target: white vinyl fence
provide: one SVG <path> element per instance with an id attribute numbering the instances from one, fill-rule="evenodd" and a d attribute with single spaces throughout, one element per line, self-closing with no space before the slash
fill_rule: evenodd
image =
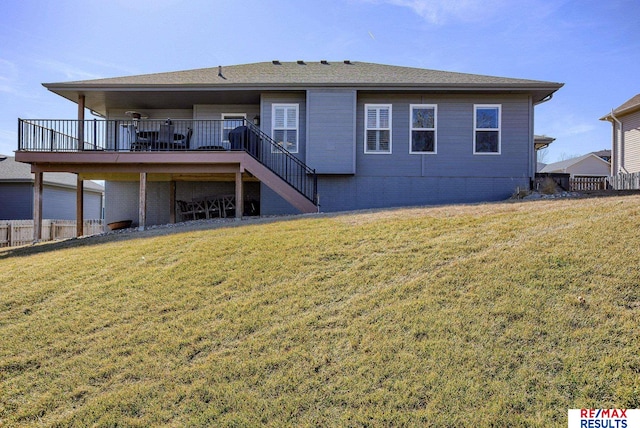
<path id="1" fill-rule="evenodd" d="M 34 224 L 33 220 L 0 220 L 0 247 L 9 247 L 30 244 L 34 241 L 33 237 L 34 231 Z M 42 241 L 48 241 L 76 237 L 76 220 L 43 220 L 42 225 Z M 92 235 L 102 233 L 104 229 L 102 220 L 84 220 L 83 235 Z"/>

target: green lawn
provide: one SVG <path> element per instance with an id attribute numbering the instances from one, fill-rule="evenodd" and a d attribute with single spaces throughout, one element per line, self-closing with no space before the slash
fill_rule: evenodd
<path id="1" fill-rule="evenodd" d="M 191 231 L 179 227 L 166 234 L 147 232 L 83 239 L 0 251 L 0 426 L 516 426 L 565 427 L 568 408 L 640 408 L 640 196 L 454 206 L 315 216 Z"/>

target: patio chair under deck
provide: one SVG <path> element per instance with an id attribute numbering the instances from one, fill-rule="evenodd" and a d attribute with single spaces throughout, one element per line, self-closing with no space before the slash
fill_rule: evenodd
<path id="1" fill-rule="evenodd" d="M 195 212 L 193 204 L 182 200 L 178 200 L 177 202 L 180 217 L 180 221 L 195 220 Z"/>

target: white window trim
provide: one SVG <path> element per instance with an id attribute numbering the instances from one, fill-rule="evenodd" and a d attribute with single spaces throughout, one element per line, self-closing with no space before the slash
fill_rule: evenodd
<path id="1" fill-rule="evenodd" d="M 298 103 L 273 103 L 271 111 L 271 138 L 275 140 L 274 136 L 276 128 L 275 124 L 276 116 L 275 112 L 276 108 L 281 107 L 288 108 L 293 107 L 296 111 L 296 119 L 295 128 L 278 128 L 278 130 L 291 130 L 295 129 L 296 133 L 296 151 L 290 150 L 289 151 L 286 147 L 282 147 L 290 153 L 298 153 L 300 144 L 299 135 L 299 116 L 300 112 Z M 272 147 L 271 153 L 278 153 L 278 150 Z"/>
<path id="2" fill-rule="evenodd" d="M 437 104 L 410 104 L 409 131 L 409 154 L 430 155 L 437 154 L 437 116 L 438 118 Z M 434 131 L 434 151 L 412 151 L 412 131 Z M 420 109 L 421 108 L 434 108 L 434 128 L 413 128 L 413 112 L 414 108 Z"/>
<path id="3" fill-rule="evenodd" d="M 473 155 L 501 155 L 501 140 L 502 134 L 501 130 L 502 122 L 502 104 L 474 104 L 473 115 Z M 476 152 L 476 131 L 498 131 L 498 152 Z M 498 108 L 498 128 L 477 128 L 477 108 Z"/>
<path id="4" fill-rule="evenodd" d="M 364 136 L 363 140 L 364 144 L 364 154 L 384 155 L 388 155 L 392 154 L 393 143 L 392 132 L 392 104 L 365 104 L 364 109 Z M 367 130 L 385 130 L 387 129 L 389 130 L 389 151 L 367 151 Z M 367 128 L 367 112 L 369 108 L 388 108 L 389 112 L 389 128 Z"/>
<path id="5" fill-rule="evenodd" d="M 221 136 L 221 140 L 224 142 L 229 143 L 229 140 L 224 140 L 223 135 L 224 137 L 225 124 L 225 120 L 227 120 L 229 116 L 230 117 L 243 117 L 246 121 L 247 115 L 246 113 L 222 113 L 221 115 L 222 123 Z"/>

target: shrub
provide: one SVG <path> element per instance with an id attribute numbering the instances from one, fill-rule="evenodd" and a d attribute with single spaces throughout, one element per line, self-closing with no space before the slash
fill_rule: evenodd
<path id="1" fill-rule="evenodd" d="M 546 194 L 553 194 L 557 192 L 557 186 L 555 182 L 552 178 L 548 177 L 546 177 L 542 183 L 540 188 L 540 192 Z"/>

